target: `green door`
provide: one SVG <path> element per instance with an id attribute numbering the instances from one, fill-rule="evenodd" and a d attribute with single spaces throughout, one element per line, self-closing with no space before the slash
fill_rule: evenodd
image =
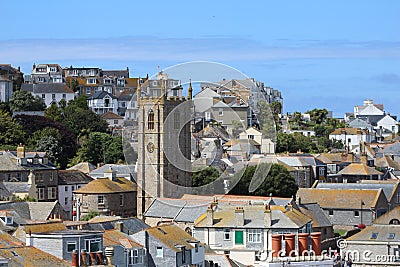
<path id="1" fill-rule="evenodd" d="M 235 231 L 235 244 L 238 245 L 242 245 L 244 244 L 243 239 L 243 231 Z"/>

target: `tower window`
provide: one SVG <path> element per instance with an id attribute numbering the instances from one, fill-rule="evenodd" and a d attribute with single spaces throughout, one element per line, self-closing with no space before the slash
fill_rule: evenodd
<path id="1" fill-rule="evenodd" d="M 151 110 L 150 109 L 148 116 L 148 128 L 149 130 L 153 130 L 154 128 L 154 112 Z"/>
<path id="2" fill-rule="evenodd" d="M 180 129 L 180 115 L 179 111 L 175 111 L 174 116 L 174 129 Z"/>

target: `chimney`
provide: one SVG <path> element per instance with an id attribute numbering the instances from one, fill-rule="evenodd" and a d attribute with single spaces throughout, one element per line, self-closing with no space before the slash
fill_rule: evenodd
<path id="1" fill-rule="evenodd" d="M 214 206 L 210 205 L 207 210 L 206 217 L 206 225 L 208 226 L 212 226 L 214 222 L 214 212 L 213 207 Z"/>
<path id="2" fill-rule="evenodd" d="M 24 147 L 20 142 L 20 144 L 17 148 L 17 157 L 20 158 L 25 158 L 25 151 Z"/>
<path id="3" fill-rule="evenodd" d="M 272 226 L 272 213 L 270 207 L 270 205 L 268 204 L 265 205 L 264 216 L 264 223 L 265 227 L 269 227 Z"/>
<path id="4" fill-rule="evenodd" d="M 243 207 L 236 207 L 235 210 L 235 222 L 236 226 L 244 226 L 244 211 Z"/>
<path id="5" fill-rule="evenodd" d="M 107 266 L 113 266 L 114 256 L 114 248 L 112 247 L 106 247 L 105 250 L 105 254 L 107 261 Z"/>
<path id="6" fill-rule="evenodd" d="M 85 249 L 82 249 L 81 252 L 81 266 L 84 267 L 88 266 L 87 263 L 87 254 Z"/>
<path id="7" fill-rule="evenodd" d="M 109 169 L 104 172 L 104 177 L 109 179 L 113 181 L 117 180 L 116 179 L 116 174 L 117 172 L 115 170 L 114 171 L 110 165 Z"/>
<path id="8" fill-rule="evenodd" d="M 123 232 L 123 222 L 118 221 L 118 222 L 115 223 L 115 229 L 116 229 L 121 232 Z"/>
<path id="9" fill-rule="evenodd" d="M 30 228 L 26 234 L 26 246 L 33 246 L 33 240 L 31 236 L 31 231 Z"/>
<path id="10" fill-rule="evenodd" d="M 72 262 L 71 266 L 74 267 L 79 267 L 79 261 L 78 254 L 77 250 L 73 250 L 72 255 Z"/>

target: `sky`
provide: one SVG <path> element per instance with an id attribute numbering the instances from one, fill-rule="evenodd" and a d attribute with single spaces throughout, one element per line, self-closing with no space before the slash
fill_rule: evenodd
<path id="1" fill-rule="evenodd" d="M 400 94 L 400 1 L 395 0 L 375 1 L 342 0 L 328 1 L 313 0 L 291 1 L 286 0 L 276 1 L 263 0 L 257 1 L 135 1 L 125 0 L 103 1 L 98 0 L 40 1 L 21 0 L 17 1 L 5 1 L 1 3 L 3 25 L 0 37 L 0 62 L 19 66 L 26 75 L 31 72 L 33 63 L 57 63 L 63 66 L 92 66 L 104 69 L 129 69 L 132 77 L 155 74 L 158 66 L 164 69 L 177 64 L 193 61 L 211 61 L 228 65 L 282 92 L 284 99 L 284 112 L 304 111 L 316 108 L 326 108 L 332 111 L 335 117 L 343 117 L 344 112 L 352 112 L 355 105 L 361 105 L 366 98 L 384 104 L 386 112 L 400 116 L 400 106 L 398 102 Z"/>

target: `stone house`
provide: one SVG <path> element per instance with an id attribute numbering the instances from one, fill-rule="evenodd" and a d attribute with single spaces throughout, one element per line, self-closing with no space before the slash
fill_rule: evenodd
<path id="1" fill-rule="evenodd" d="M 58 173 L 59 180 L 58 187 L 58 199 L 61 205 L 67 214 L 69 219 L 73 219 L 74 214 L 72 214 L 74 201 L 73 196 L 73 191 L 80 188 L 80 187 L 84 186 L 94 179 L 80 171 L 74 170 L 60 170 Z"/>
<path id="2" fill-rule="evenodd" d="M 24 81 L 23 77 L 23 73 L 21 72 L 20 67 L 16 68 L 12 67 L 12 65 L 10 64 L 0 64 L 0 76 L 1 76 L 5 79 L 12 82 L 12 89 L 13 91 L 18 90 L 21 88 L 21 85 Z"/>
<path id="3" fill-rule="evenodd" d="M 25 76 L 25 83 L 35 84 L 46 83 L 61 83 L 65 84 L 65 79 L 63 70 L 60 65 L 56 64 L 33 64 L 31 74 Z"/>
<path id="4" fill-rule="evenodd" d="M 196 239 L 177 226 L 168 224 L 170 225 L 162 225 L 145 229 L 144 230 L 133 235 L 132 236 L 135 240 L 146 248 L 148 255 L 148 261 L 147 266 L 152 267 L 158 266 L 173 267 L 185 266 L 204 267 L 204 255 L 205 247 Z"/>
<path id="5" fill-rule="evenodd" d="M 129 217 L 136 216 L 136 210 L 137 204 L 136 200 L 137 194 L 137 188 L 136 183 L 130 181 L 124 178 L 116 178 L 116 171 L 110 170 L 107 173 L 105 178 L 99 178 L 90 182 L 86 185 L 74 191 L 75 206 L 74 208 L 77 212 L 77 216 L 80 217 L 84 216 L 92 212 L 97 212 L 101 215 L 115 215 L 125 217 Z"/>
<path id="6" fill-rule="evenodd" d="M 374 219 L 388 211 L 388 201 L 382 189 L 326 189 L 304 188 L 300 188 L 297 193 L 297 197 L 301 199 L 301 203 L 318 203 L 325 213 L 335 228 L 336 227 L 358 227 L 358 224 L 371 225 Z"/>

